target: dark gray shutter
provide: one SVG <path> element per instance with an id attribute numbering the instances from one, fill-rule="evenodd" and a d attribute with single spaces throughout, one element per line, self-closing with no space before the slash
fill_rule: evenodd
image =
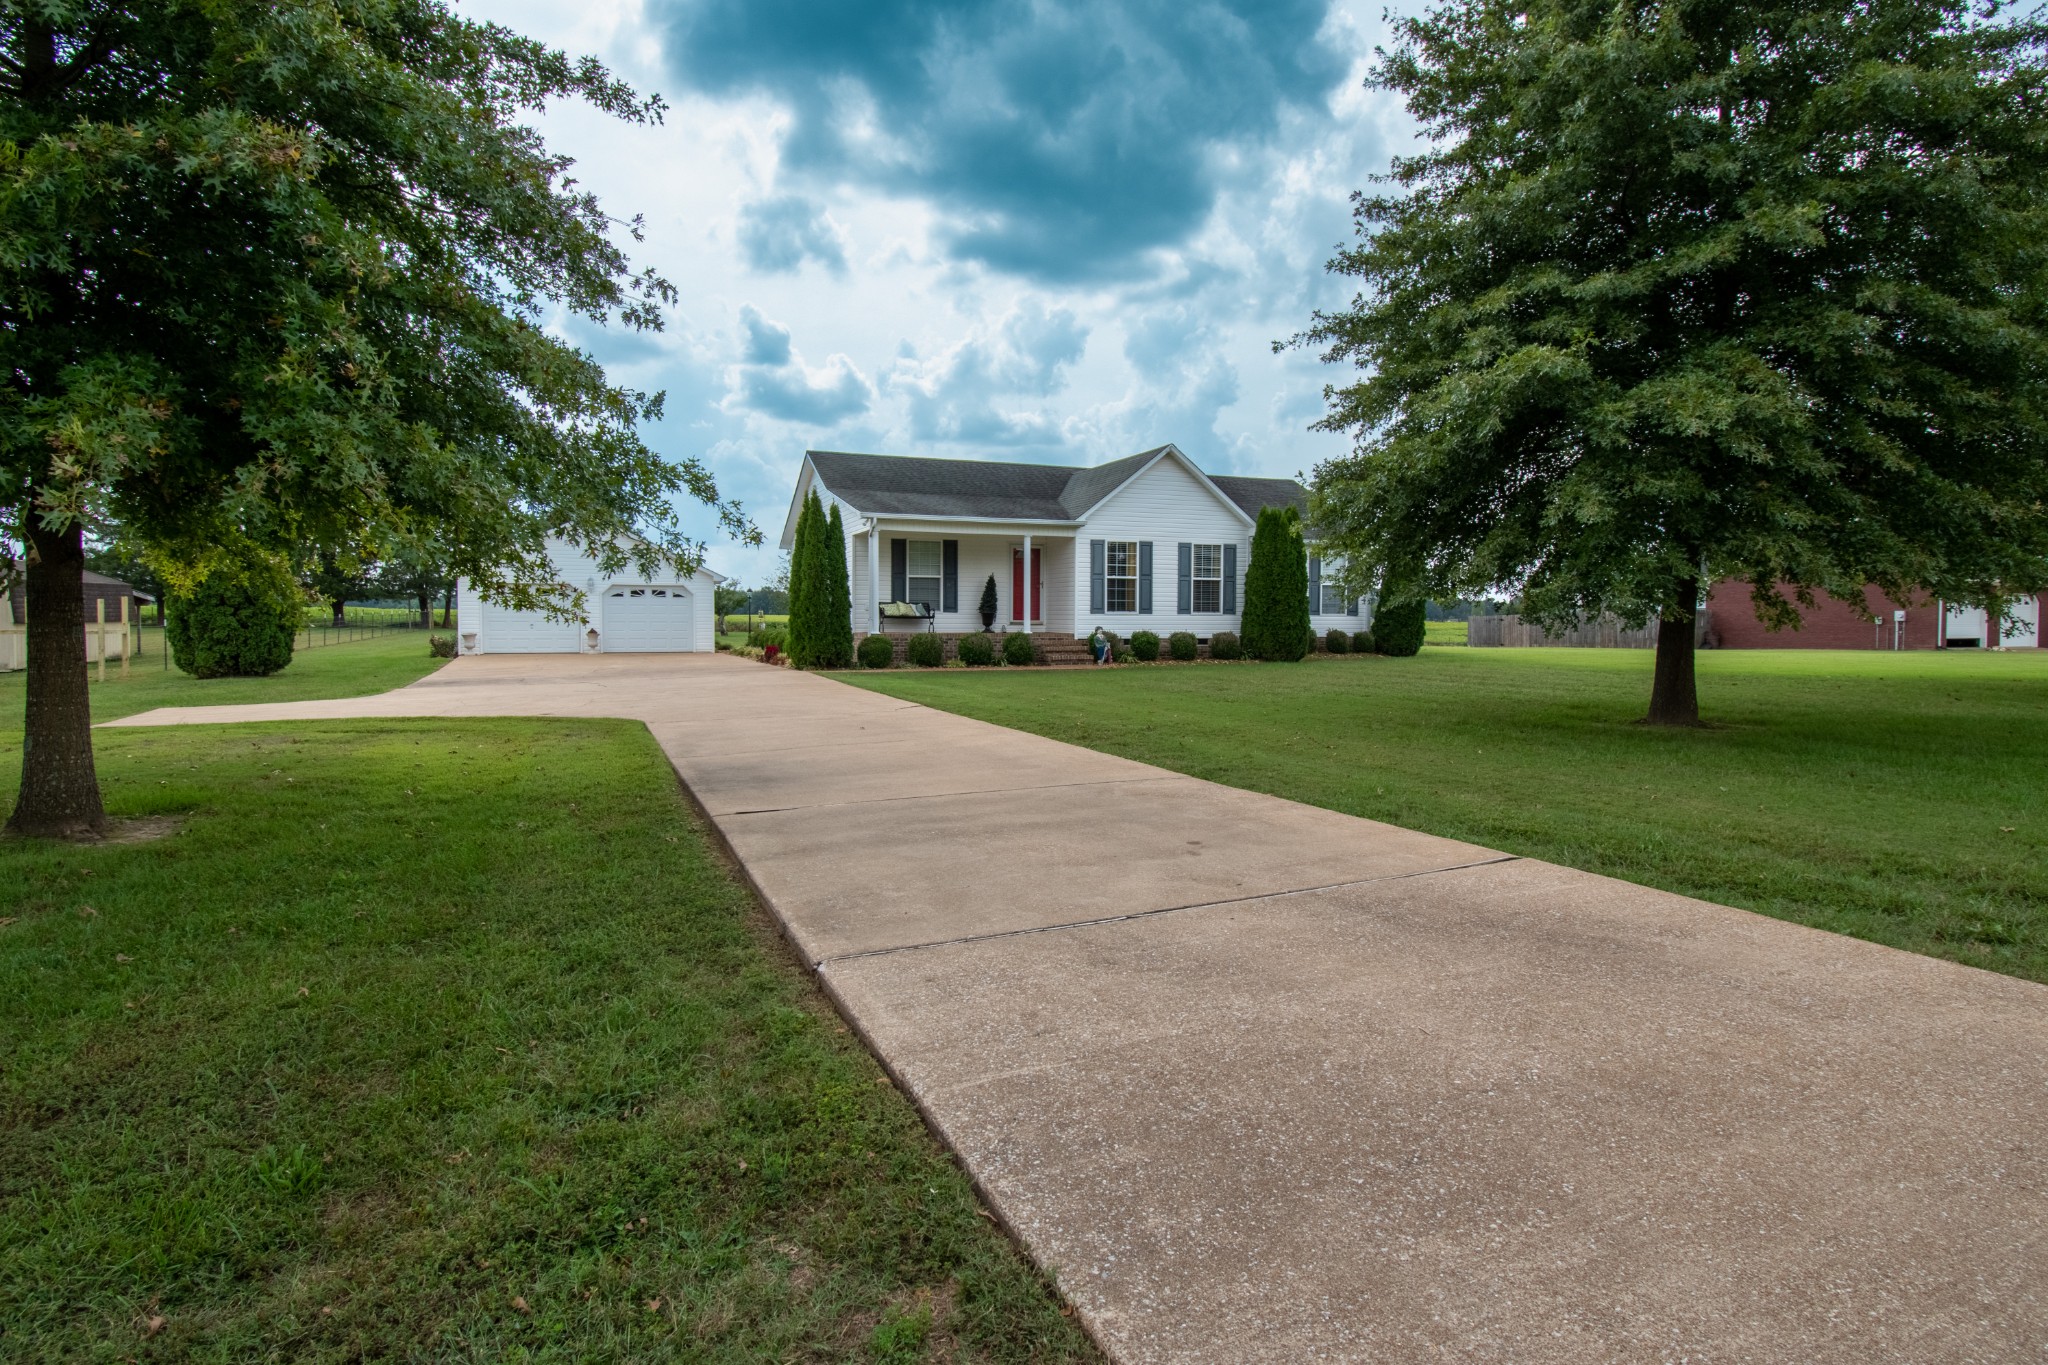
<path id="1" fill-rule="evenodd" d="M 891 601 L 900 602 L 907 600 L 907 540 L 895 537 L 891 542 Z"/>
<path id="2" fill-rule="evenodd" d="M 959 543 L 957 539 L 942 540 L 942 611 L 953 612 L 958 611 L 958 559 Z"/>
<path id="3" fill-rule="evenodd" d="M 1237 545 L 1227 543 L 1223 548 L 1223 557 L 1221 595 L 1221 610 L 1226 613 L 1235 613 L 1237 609 L 1237 584 L 1236 579 Z"/>
<path id="4" fill-rule="evenodd" d="M 1311 614 L 1323 614 L 1323 595 L 1320 557 L 1311 554 L 1308 563 L 1309 586 L 1308 593 Z"/>
<path id="5" fill-rule="evenodd" d="M 1138 590 L 1139 596 L 1138 609 L 1141 614 L 1150 614 L 1153 609 L 1153 545 L 1151 541 L 1139 542 L 1139 575 Z"/>
<path id="6" fill-rule="evenodd" d="M 1178 589 L 1177 610 L 1180 615 L 1192 614 L 1192 544 L 1181 542 L 1178 546 Z"/>
<path id="7" fill-rule="evenodd" d="M 1106 611 L 1106 544 L 1104 540 L 1097 539 L 1090 542 L 1091 574 L 1091 588 L 1090 607 L 1093 612 L 1100 613 Z"/>

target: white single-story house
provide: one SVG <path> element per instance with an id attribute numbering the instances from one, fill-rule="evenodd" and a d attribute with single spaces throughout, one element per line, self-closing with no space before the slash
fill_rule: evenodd
<path id="1" fill-rule="evenodd" d="M 611 574 L 601 571 L 596 561 L 573 543 L 550 538 L 545 548 L 562 584 L 584 591 L 584 617 L 570 621 L 557 620 L 540 611 L 515 610 L 482 600 L 467 577 L 458 581 L 457 634 L 461 654 L 526 653 L 711 652 L 715 647 L 715 587 L 725 579 L 703 567 L 690 575 L 675 571 L 648 577 L 631 562 Z"/>
<path id="2" fill-rule="evenodd" d="M 1266 506 L 1292 506 L 1306 512 L 1307 492 L 1295 480 L 1208 475 L 1171 443 L 1099 467 L 1079 467 L 814 451 L 806 452 L 780 543 L 791 548 L 798 514 L 813 488 L 829 508 L 836 502 L 846 529 L 855 633 L 882 631 L 882 602 L 922 603 L 931 620 L 888 624 L 962 634 L 982 630 L 980 598 L 991 574 L 998 585 L 995 629 L 1086 637 L 1098 624 L 1125 637 L 1137 630 L 1193 633 L 1200 639 L 1240 628 L 1244 576 L 1257 515 Z M 1369 610 L 1325 587 L 1320 560 L 1312 556 L 1308 567 L 1311 622 L 1317 633 L 1368 628 Z M 1027 562 L 1032 584 L 1028 614 L 1024 607 Z"/>

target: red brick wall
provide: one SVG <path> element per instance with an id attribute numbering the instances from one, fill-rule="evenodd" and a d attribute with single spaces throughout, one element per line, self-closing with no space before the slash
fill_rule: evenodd
<path id="1" fill-rule="evenodd" d="M 1899 644 L 1906 649 L 1936 648 L 1941 644 L 1942 612 L 1932 599 L 1920 598 L 1901 605 L 1873 587 L 1866 589 L 1865 602 L 1882 620 L 1882 629 L 1857 614 L 1853 606 L 1821 595 L 1813 609 L 1802 609 L 1803 623 L 1799 629 L 1768 630 L 1757 618 L 1748 585 L 1731 580 L 1715 584 L 1708 594 L 1710 639 L 1720 648 L 1892 649 L 1893 645 L 1892 612 L 1903 605 L 1907 613 Z"/>

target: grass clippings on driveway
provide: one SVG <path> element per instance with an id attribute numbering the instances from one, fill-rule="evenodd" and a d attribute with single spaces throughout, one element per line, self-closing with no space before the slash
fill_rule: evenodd
<path id="1" fill-rule="evenodd" d="M 817 993 L 710 850 L 645 728 L 622 721 L 368 721 L 101 732 L 100 763 L 115 816 L 184 815 L 175 836 L 125 847 L 0 842 L 0 1038 L 0 1359 L 23 1362 L 296 1360 L 1070 1361 L 1094 1357 L 1043 1281 L 980 1211 L 965 1179 Z M 11 737 L 0 749 L 10 788 L 20 749 Z"/>
<path id="2" fill-rule="evenodd" d="M 2048 653 L 1732 651 L 1700 655 L 1701 709 L 1714 728 L 1694 732 L 1641 727 L 1652 663 L 1649 651 L 1585 649 L 1426 649 L 1414 659 L 1324 658 L 1297 664 L 1143 666 L 1111 670 L 848 673 L 843 680 L 948 710 L 1230 784 L 1571 866 L 2046 982 L 2048 973 Z"/>

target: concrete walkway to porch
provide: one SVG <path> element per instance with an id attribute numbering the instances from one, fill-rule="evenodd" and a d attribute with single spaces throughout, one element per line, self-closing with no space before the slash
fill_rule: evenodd
<path id="1" fill-rule="evenodd" d="M 115 725 L 406 716 L 615 715 L 645 721 L 803 956 L 1115 1360 L 1130 1362 L 1491 1361 L 1999 1362 L 2048 1359 L 2048 988 L 1526 859 L 1216 785 L 792 672 L 714 656 L 468 657 L 401 691 L 360 699 L 148 712 Z"/>

